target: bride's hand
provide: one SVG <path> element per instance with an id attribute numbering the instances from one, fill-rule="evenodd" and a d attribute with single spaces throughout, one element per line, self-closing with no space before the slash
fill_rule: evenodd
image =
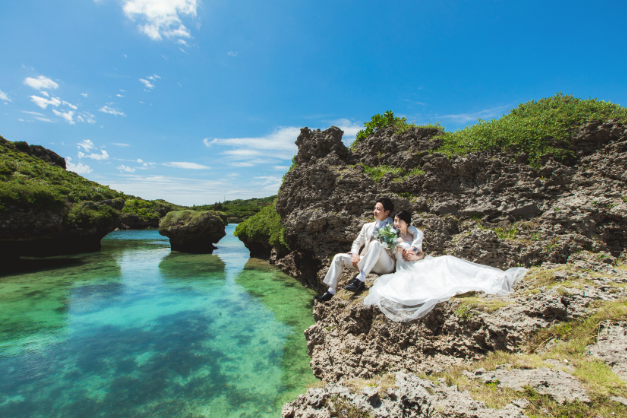
<path id="1" fill-rule="evenodd" d="M 403 258 L 407 261 L 416 261 L 420 260 L 424 258 L 424 252 L 420 251 L 416 254 L 411 250 L 406 250 L 403 254 Z"/>

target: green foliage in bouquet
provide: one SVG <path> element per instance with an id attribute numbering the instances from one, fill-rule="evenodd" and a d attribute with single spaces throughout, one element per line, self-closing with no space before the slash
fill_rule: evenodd
<path id="1" fill-rule="evenodd" d="M 397 245 L 398 241 L 399 231 L 395 229 L 393 225 L 388 224 L 377 231 L 375 235 L 375 238 L 382 243 L 383 247 L 387 248 L 391 250 Z"/>

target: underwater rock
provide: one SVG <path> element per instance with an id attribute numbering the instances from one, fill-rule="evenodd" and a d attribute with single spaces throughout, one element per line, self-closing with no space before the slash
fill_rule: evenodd
<path id="1" fill-rule="evenodd" d="M 194 253 L 211 253 L 217 248 L 213 245 L 226 235 L 225 230 L 227 223 L 227 218 L 225 214 L 221 212 L 211 211 L 188 211 L 173 211 L 168 213 L 165 217 L 161 219 L 159 226 L 159 233 L 170 238 L 172 250 Z"/>

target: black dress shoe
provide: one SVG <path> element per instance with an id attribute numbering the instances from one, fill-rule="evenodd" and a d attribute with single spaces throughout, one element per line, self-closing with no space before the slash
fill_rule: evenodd
<path id="1" fill-rule="evenodd" d="M 355 292 L 360 291 L 365 289 L 365 283 L 363 282 L 357 278 L 354 278 L 348 285 L 343 288 L 348 291 Z"/>
<path id="2" fill-rule="evenodd" d="M 334 295 L 328 292 L 328 291 L 323 294 L 324 295 L 319 296 L 315 296 L 314 299 L 318 300 L 320 302 L 324 302 L 328 301 L 332 299 Z"/>

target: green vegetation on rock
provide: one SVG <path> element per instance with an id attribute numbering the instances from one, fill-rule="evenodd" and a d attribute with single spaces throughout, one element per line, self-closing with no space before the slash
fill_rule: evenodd
<path id="1" fill-rule="evenodd" d="M 266 241 L 272 246 L 280 245 L 289 250 L 289 246 L 285 239 L 285 231 L 280 216 L 276 211 L 274 203 L 272 206 L 266 206 L 257 214 L 251 217 L 237 226 L 235 230 L 234 235 L 238 237 L 245 237 L 251 240 L 260 239 Z"/>
<path id="2" fill-rule="evenodd" d="M 376 133 L 378 130 L 392 126 L 395 127 L 395 133 L 401 133 L 413 127 L 417 127 L 443 129 L 443 127 L 438 123 L 419 126 L 411 123 L 408 123 L 406 117 L 395 117 L 392 111 L 388 110 L 382 114 L 377 114 L 372 117 L 370 122 L 366 122 L 364 125 L 365 129 L 359 131 L 350 147 L 352 148 L 362 140 Z"/>
<path id="3" fill-rule="evenodd" d="M 443 141 L 442 146 L 436 151 L 449 156 L 464 155 L 469 153 L 496 150 L 522 152 L 527 154 L 530 164 L 537 167 L 542 156 L 552 154 L 559 158 L 573 154 L 568 148 L 570 137 L 577 126 L 592 121 L 606 122 L 612 118 L 627 123 L 627 109 L 619 105 L 595 99 L 582 100 L 569 95 L 559 93 L 554 96 L 542 99 L 538 101 L 532 100 L 519 106 L 500 118 L 485 121 L 481 120 L 475 125 L 453 132 L 445 133 L 436 137 Z"/>
<path id="4" fill-rule="evenodd" d="M 63 207 L 66 202 L 76 203 L 83 201 L 99 201 L 121 197 L 125 197 L 124 193 L 118 192 L 100 184 L 88 180 L 57 165 L 53 165 L 37 157 L 21 152 L 15 144 L 0 137 L 0 211 L 6 211 L 10 207 L 45 209 L 58 209 Z"/>
<path id="5" fill-rule="evenodd" d="M 206 215 L 209 214 L 215 215 L 220 217 L 226 226 L 228 223 L 225 212 L 216 211 L 184 210 L 172 211 L 166 214 L 160 221 L 160 229 L 164 229 L 173 226 L 193 223 L 195 221 L 199 220 Z"/>
<path id="6" fill-rule="evenodd" d="M 68 224 L 73 224 L 81 228 L 88 228 L 96 226 L 100 227 L 104 227 L 116 221 L 119 215 L 116 209 L 106 204 L 96 205 L 91 202 L 75 203 L 64 220 Z"/>

